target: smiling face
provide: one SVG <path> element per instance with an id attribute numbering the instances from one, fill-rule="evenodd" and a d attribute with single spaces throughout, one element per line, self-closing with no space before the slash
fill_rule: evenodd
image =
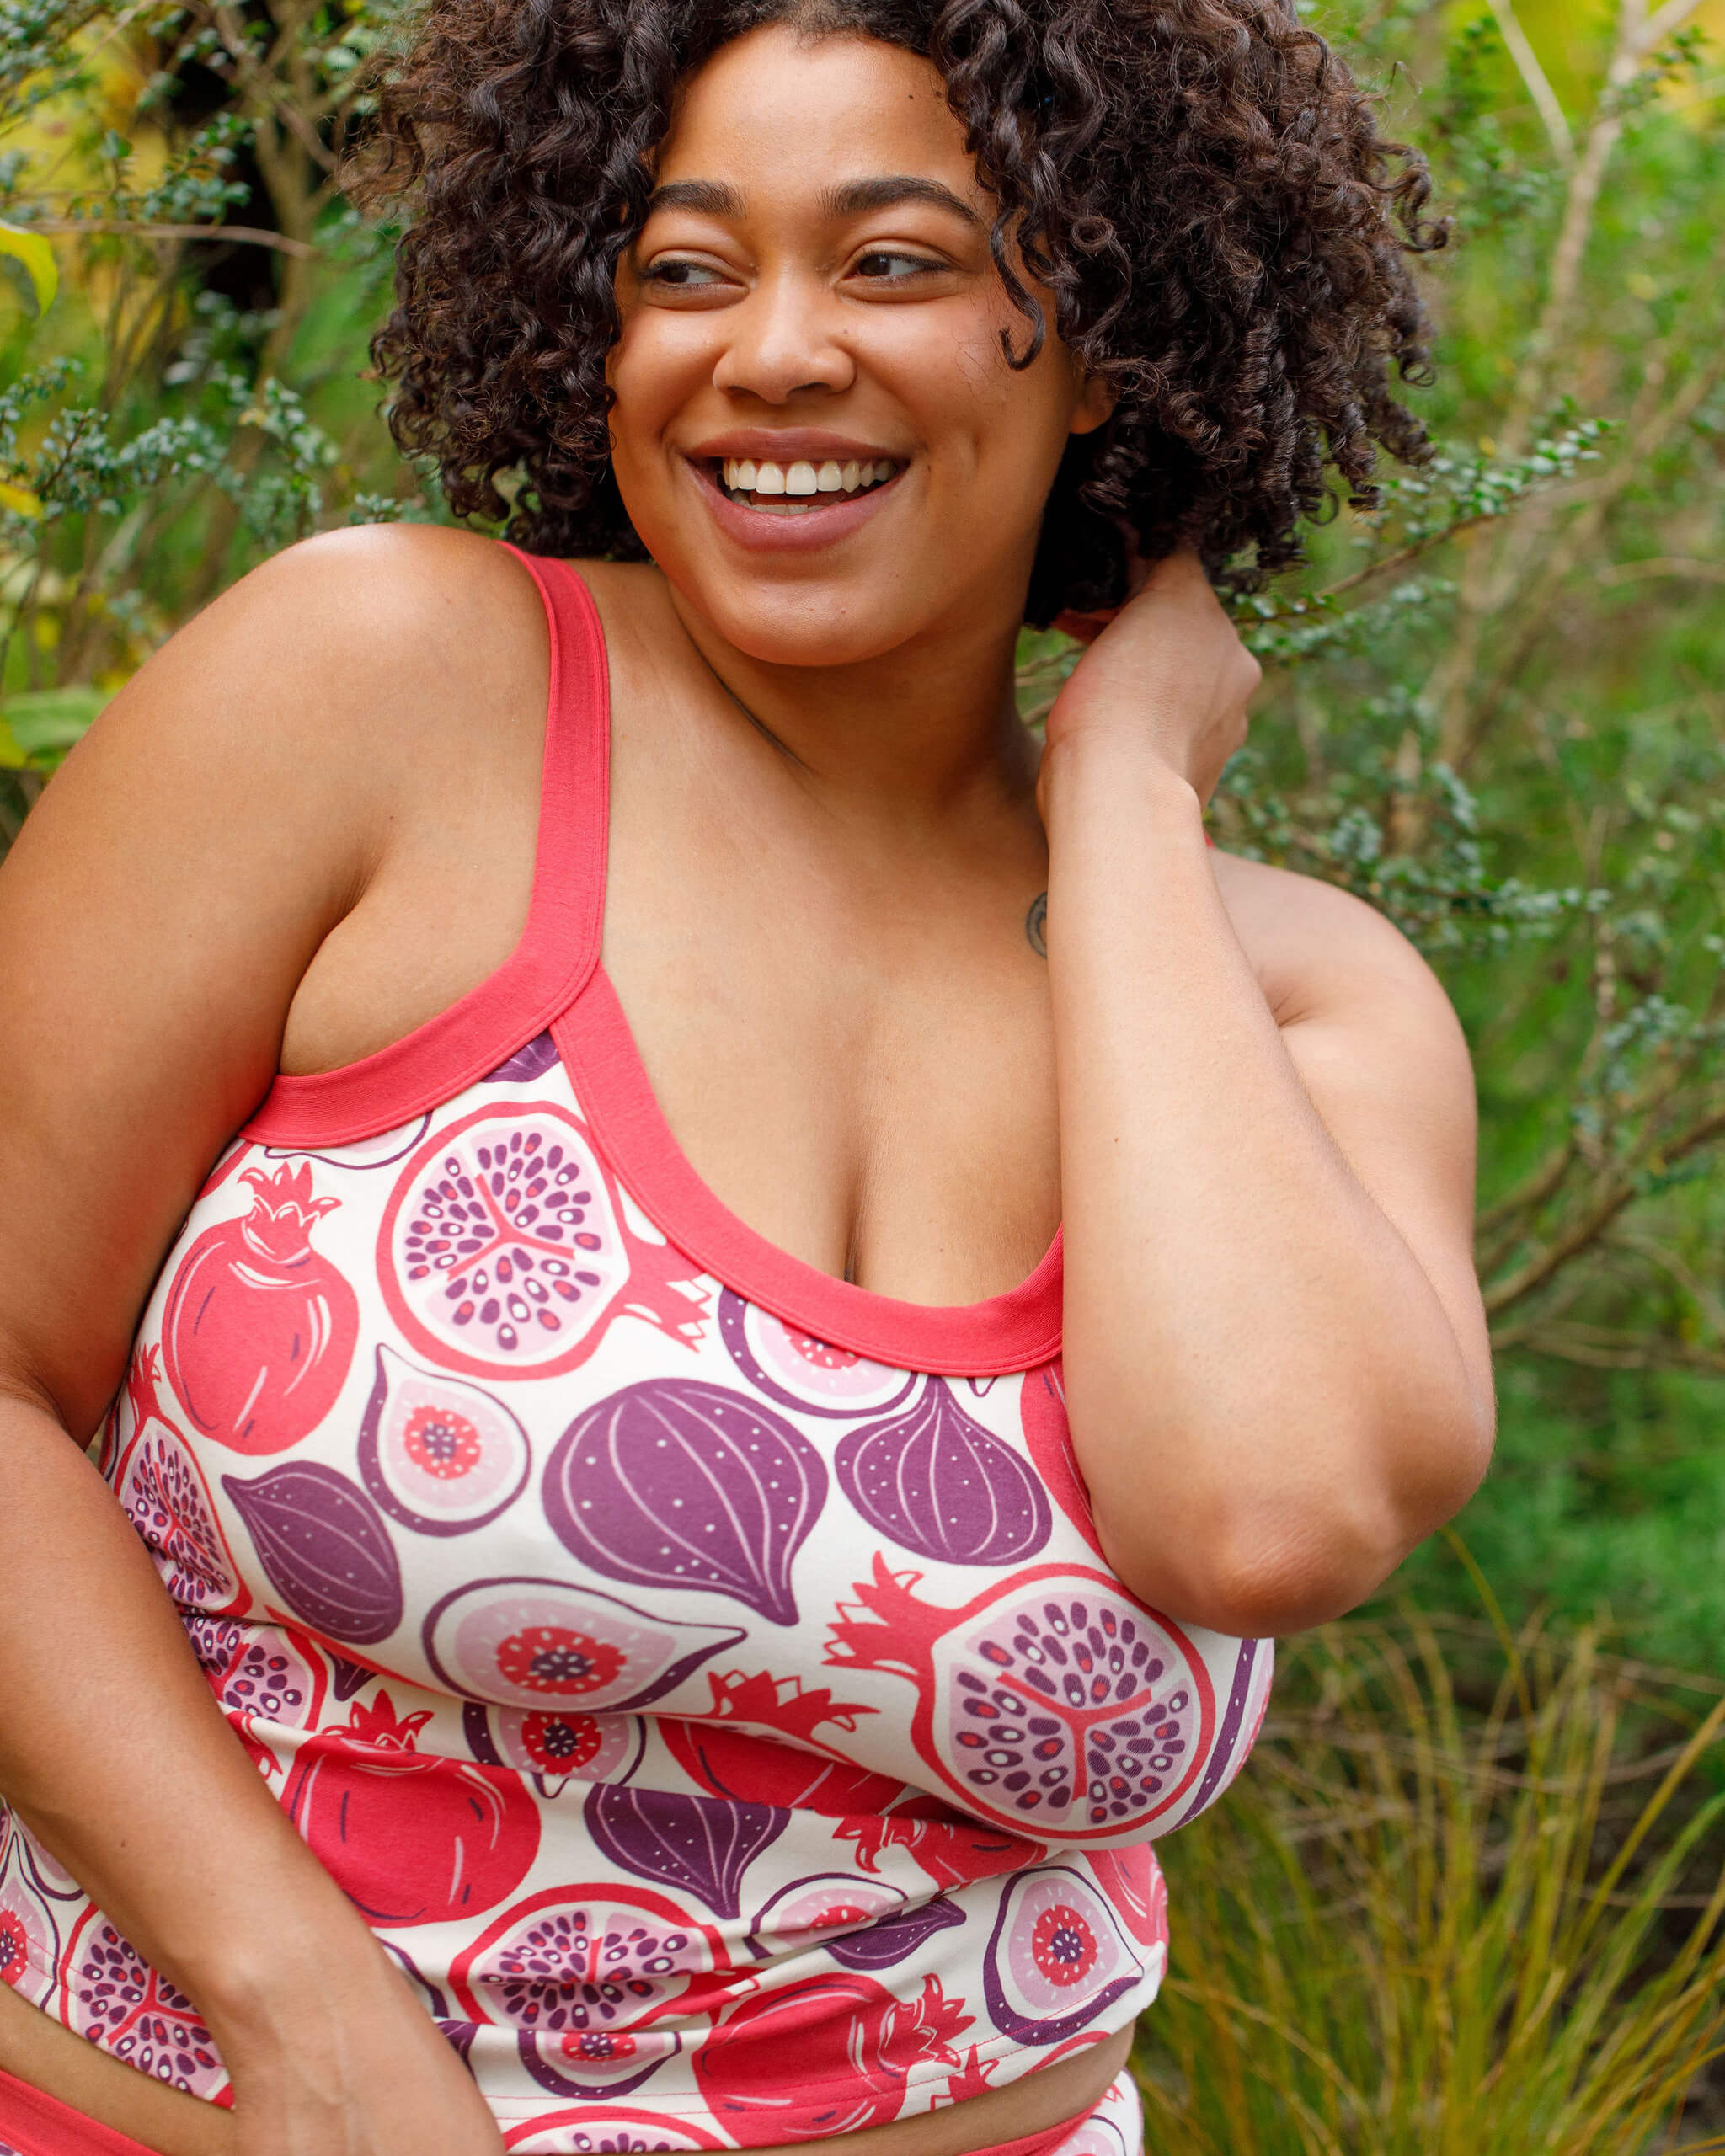
<path id="1" fill-rule="evenodd" d="M 900 49 L 846 34 L 813 40 L 777 24 L 739 39 L 708 61 L 684 90 L 658 160 L 653 208 L 617 278 L 622 331 L 610 362 L 613 468 L 632 522 L 683 606 L 740 651 L 767 664 L 843 666 L 951 634 L 1016 632 L 1044 504 L 1069 435 L 1100 424 L 1107 403 L 1054 337 L 1022 372 L 1007 366 L 1001 333 L 1023 349 L 1029 326 L 1008 300 L 989 257 L 991 211 L 932 65 Z"/>

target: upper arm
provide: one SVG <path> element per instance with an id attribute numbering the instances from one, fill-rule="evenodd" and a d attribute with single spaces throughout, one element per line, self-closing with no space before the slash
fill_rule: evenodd
<path id="1" fill-rule="evenodd" d="M 1451 1004 L 1425 961 L 1390 923 L 1362 901 L 1318 881 L 1224 857 L 1217 864 L 1226 902 L 1279 1026 L 1282 1040 L 1319 1117 L 1359 1183 L 1399 1233 L 1434 1287 L 1482 1398 L 1490 1396 L 1490 1354 L 1472 1256 L 1477 1138 L 1476 1094 L 1466 1044 Z"/>
<path id="2" fill-rule="evenodd" d="M 380 535 L 350 533 L 314 542 L 265 566 L 182 631 L 115 699 L 47 789 L 0 872 L 0 1381 L 45 1396 L 77 1435 L 93 1430 L 119 1380 L 136 1318 L 167 1246 L 217 1151 L 269 1087 L 295 988 L 323 937 L 355 903 L 384 849 L 412 740 L 398 707 L 413 688 L 414 623 L 426 611 L 409 550 Z"/>

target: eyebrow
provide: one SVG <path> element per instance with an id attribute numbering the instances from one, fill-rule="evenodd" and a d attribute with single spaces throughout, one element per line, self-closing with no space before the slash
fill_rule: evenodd
<path id="1" fill-rule="evenodd" d="M 857 216 L 908 201 L 922 201 L 954 215 L 973 227 L 980 226 L 982 219 L 960 196 L 938 181 L 914 175 L 887 175 L 838 184 L 823 190 L 820 205 L 824 216 L 836 221 Z M 669 183 L 655 189 L 648 203 L 648 213 L 676 207 L 719 218 L 740 218 L 745 213 L 745 200 L 740 191 L 724 182 L 693 179 Z"/>

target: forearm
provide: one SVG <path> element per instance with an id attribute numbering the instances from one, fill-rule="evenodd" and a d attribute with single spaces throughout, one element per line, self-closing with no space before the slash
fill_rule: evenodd
<path id="1" fill-rule="evenodd" d="M 377 1955 L 361 1919 L 307 1849 L 248 1759 L 204 1681 L 172 1602 L 105 1483 L 45 1406 L 0 1393 L 0 1473 L 8 1497 L 0 1533 L 0 1792 L 142 1953 L 192 1999 L 222 2036 L 224 2023 L 243 2032 L 265 1999 L 323 1983 L 344 1956 L 361 1967 Z"/>
<path id="2" fill-rule="evenodd" d="M 1335 1614 L 1370 1589 L 1453 1502 L 1455 1428 L 1473 1404 L 1466 1361 L 1433 1283 L 1398 1231 L 1356 1177 L 1315 1110 L 1225 909 L 1204 843 L 1197 795 L 1133 729 L 1096 728 L 1065 736 L 1050 753 L 1043 788 L 1051 855 L 1048 933 L 1057 1054 L 1065 1246 L 1065 1375 L 1075 1444 L 1110 1557 L 1135 1590 L 1172 1613 L 1228 1630 L 1285 1630 Z"/>

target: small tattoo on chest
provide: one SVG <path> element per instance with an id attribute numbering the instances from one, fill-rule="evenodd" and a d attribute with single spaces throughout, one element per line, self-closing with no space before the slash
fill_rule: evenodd
<path id="1" fill-rule="evenodd" d="M 1032 902 L 1025 920 L 1024 931 L 1031 947 L 1039 957 L 1047 958 L 1045 931 L 1047 909 L 1047 892 L 1044 891 L 1037 895 Z"/>

